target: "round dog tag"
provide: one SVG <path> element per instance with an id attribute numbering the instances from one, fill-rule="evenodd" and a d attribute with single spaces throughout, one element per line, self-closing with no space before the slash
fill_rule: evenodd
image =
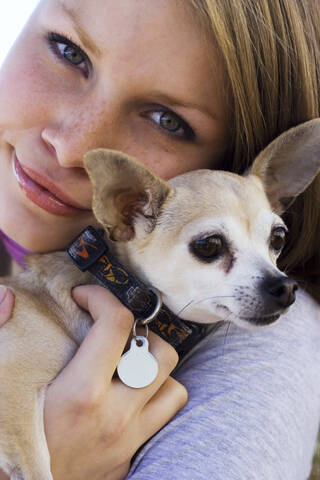
<path id="1" fill-rule="evenodd" d="M 123 383 L 133 388 L 142 388 L 152 383 L 158 375 L 158 365 L 157 361 L 148 349 L 148 339 L 142 336 L 137 336 L 132 339 L 129 351 L 123 354 L 117 367 L 117 372 L 119 377 Z"/>

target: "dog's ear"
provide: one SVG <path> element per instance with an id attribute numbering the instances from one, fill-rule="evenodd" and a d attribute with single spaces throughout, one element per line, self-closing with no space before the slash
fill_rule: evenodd
<path id="1" fill-rule="evenodd" d="M 259 177 L 262 181 L 268 198 L 275 212 L 279 214 L 283 213 L 292 203 L 297 196 L 304 191 L 316 176 L 320 169 L 320 119 L 315 119 L 304 123 L 285 132 L 268 145 L 258 156 L 254 162 L 252 167 L 250 173 Z"/>
<path id="2" fill-rule="evenodd" d="M 110 238 L 116 241 L 127 241 L 132 239 L 135 234 L 134 224 L 138 217 L 144 220 L 144 228 L 150 232 L 154 228 L 160 209 L 171 190 L 170 185 L 153 174 L 144 166 L 131 157 L 117 151 L 102 149 L 97 149 L 88 152 L 84 157 L 84 164 L 93 186 L 93 201 L 92 208 L 97 220 L 109 232 Z"/>

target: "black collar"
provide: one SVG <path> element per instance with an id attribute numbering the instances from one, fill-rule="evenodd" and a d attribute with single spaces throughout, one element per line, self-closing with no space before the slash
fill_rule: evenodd
<path id="1" fill-rule="evenodd" d="M 114 256 L 110 251 L 108 246 L 98 232 L 93 227 L 89 226 L 66 248 L 70 258 L 81 271 L 89 270 L 97 279 L 99 283 L 110 290 L 134 315 L 135 319 L 145 319 L 154 312 L 158 301 L 157 295 L 148 287 L 124 267 Z M 173 346 L 181 357 L 185 355 L 199 340 L 205 336 L 207 330 L 205 325 L 182 321 L 163 304 L 155 319 L 148 324 L 149 328 Z"/>

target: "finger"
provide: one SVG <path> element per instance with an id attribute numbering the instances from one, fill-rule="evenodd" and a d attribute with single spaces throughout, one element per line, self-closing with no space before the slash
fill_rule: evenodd
<path id="1" fill-rule="evenodd" d="M 73 291 L 73 297 L 80 307 L 88 311 L 93 319 L 94 323 L 75 356 L 68 365 L 67 368 L 71 370 L 73 376 L 79 375 L 78 379 L 82 377 L 84 382 L 88 382 L 88 377 L 83 373 L 88 372 L 88 375 L 91 380 L 90 384 L 95 384 L 100 376 L 106 386 L 109 380 L 110 382 L 120 358 L 133 325 L 133 316 L 131 312 L 122 305 L 116 297 L 103 287 L 90 285 L 77 287 Z"/>
<path id="2" fill-rule="evenodd" d="M 10 319 L 13 310 L 15 299 L 13 292 L 7 287 L 2 285 L 0 287 L 0 327 L 4 325 L 6 321 Z"/>
<path id="3" fill-rule="evenodd" d="M 115 387 L 119 390 L 124 392 L 119 392 L 119 398 L 125 399 L 126 403 L 126 408 L 129 408 L 131 413 L 133 414 L 141 410 L 144 406 L 155 394 L 166 380 L 177 364 L 179 359 L 178 355 L 174 348 L 153 332 L 150 332 L 148 337 L 149 345 L 149 350 L 156 359 L 158 363 L 158 374 L 155 380 L 149 385 L 143 388 L 136 389 L 129 387 L 122 383 L 120 379 L 115 379 Z"/>
<path id="4" fill-rule="evenodd" d="M 188 394 L 186 388 L 180 383 L 171 377 L 169 377 L 147 404 L 141 412 L 141 420 L 143 427 L 142 434 L 143 438 L 142 439 L 143 443 L 153 436 L 156 433 L 165 425 L 186 405 L 188 398 Z"/>

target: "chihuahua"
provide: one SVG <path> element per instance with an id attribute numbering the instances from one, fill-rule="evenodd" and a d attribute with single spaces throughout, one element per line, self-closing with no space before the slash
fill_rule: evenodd
<path id="1" fill-rule="evenodd" d="M 159 290 L 166 305 L 183 319 L 200 323 L 214 323 L 222 320 L 231 321 L 242 327 L 257 328 L 273 324 L 294 301 L 297 284 L 277 268 L 276 261 L 285 243 L 287 229 L 280 216 L 303 190 L 312 182 L 320 168 L 320 118 L 305 123 L 284 133 L 259 154 L 250 171 L 243 176 L 221 171 L 202 170 L 185 173 L 167 182 L 160 179 L 135 160 L 119 152 L 100 149 L 88 152 L 83 161 L 93 185 L 93 211 L 97 220 L 109 235 L 110 247 L 124 264 L 147 284 Z M 91 317 L 76 305 L 71 296 L 72 288 L 79 284 L 96 283 L 90 274 L 80 272 L 67 258 L 64 252 L 42 255 L 32 255 L 27 259 L 28 269 L 14 278 L 0 278 L 0 283 L 7 285 L 15 292 L 16 300 L 12 317 L 0 330 L 0 467 L 14 480 L 52 480 L 49 453 L 44 432 L 43 413 L 46 388 L 72 357 L 92 325 Z"/>

